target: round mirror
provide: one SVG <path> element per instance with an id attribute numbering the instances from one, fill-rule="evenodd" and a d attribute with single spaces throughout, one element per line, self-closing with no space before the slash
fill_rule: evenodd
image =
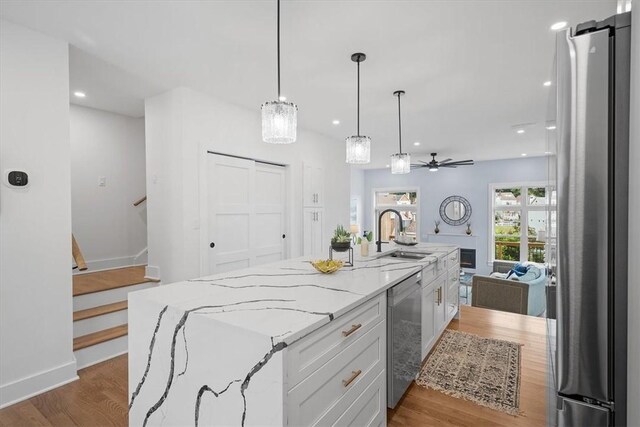
<path id="1" fill-rule="evenodd" d="M 471 215 L 471 206 L 468 200 L 460 196 L 450 196 L 444 200 L 440 206 L 440 216 L 445 223 L 455 226 L 466 223 L 469 219 Z"/>

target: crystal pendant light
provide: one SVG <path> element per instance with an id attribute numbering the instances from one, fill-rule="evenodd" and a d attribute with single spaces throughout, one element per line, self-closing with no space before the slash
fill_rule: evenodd
<path id="1" fill-rule="evenodd" d="M 262 138 L 264 142 L 274 144 L 290 144 L 296 141 L 297 135 L 297 117 L 298 107 L 293 103 L 284 101 L 284 99 L 281 95 L 280 72 L 280 0 L 277 0 L 277 78 L 278 100 L 266 102 L 261 106 L 262 114 Z"/>
<path id="2" fill-rule="evenodd" d="M 399 138 L 399 152 L 391 156 L 391 174 L 405 174 L 410 173 L 411 162 L 410 158 L 410 154 L 402 152 L 401 137 L 401 118 L 400 97 L 406 93 L 401 90 L 393 92 L 393 94 L 398 97 Z"/>
<path id="3" fill-rule="evenodd" d="M 368 164 L 370 161 L 370 148 L 371 140 L 369 137 L 360 135 L 359 117 L 360 109 L 360 63 L 366 59 L 366 55 L 363 53 L 354 53 L 351 57 L 352 61 L 356 62 L 357 66 L 357 134 L 346 138 L 346 162 L 350 164 Z"/>

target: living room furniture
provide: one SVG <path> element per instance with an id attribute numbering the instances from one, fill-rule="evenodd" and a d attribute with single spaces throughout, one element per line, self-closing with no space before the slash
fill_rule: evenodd
<path id="1" fill-rule="evenodd" d="M 461 303 L 467 305 L 471 305 L 472 287 L 472 280 L 475 273 L 469 273 L 465 272 L 464 274 L 460 276 L 460 299 Z"/>
<path id="2" fill-rule="evenodd" d="M 525 281 L 478 275 L 472 277 L 472 306 L 528 315 L 539 316 L 544 313 L 546 305 L 546 297 L 545 293 L 546 275 L 543 268 L 540 276 L 532 281 Z M 508 273 L 516 263 L 503 261 L 493 261 L 493 272 L 502 273 Z"/>

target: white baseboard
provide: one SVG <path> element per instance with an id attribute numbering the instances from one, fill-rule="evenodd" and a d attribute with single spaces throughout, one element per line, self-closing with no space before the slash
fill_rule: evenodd
<path id="1" fill-rule="evenodd" d="M 158 267 L 154 266 L 149 266 L 147 265 L 145 269 L 145 278 L 150 279 L 156 280 L 160 280 L 160 271 Z"/>
<path id="2" fill-rule="evenodd" d="M 36 373 L 28 377 L 17 380 L 0 386 L 0 409 L 6 407 L 74 381 L 78 379 L 76 361 L 74 360 L 49 370 Z"/>

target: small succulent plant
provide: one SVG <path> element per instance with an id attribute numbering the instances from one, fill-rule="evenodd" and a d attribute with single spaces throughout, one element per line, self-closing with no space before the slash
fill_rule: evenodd
<path id="1" fill-rule="evenodd" d="M 334 235 L 331 240 L 332 243 L 341 243 L 350 242 L 351 240 L 351 236 L 349 232 L 341 225 L 338 225 L 334 231 Z"/>

